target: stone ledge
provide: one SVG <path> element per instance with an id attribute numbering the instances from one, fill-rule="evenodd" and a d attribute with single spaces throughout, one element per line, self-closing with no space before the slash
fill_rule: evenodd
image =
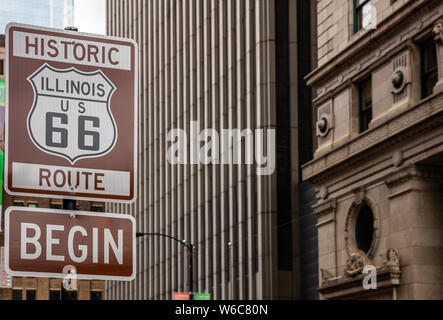
<path id="1" fill-rule="evenodd" d="M 335 199 L 332 199 L 313 205 L 312 208 L 314 212 L 314 213 L 317 217 L 318 218 L 334 211 L 336 207 L 336 201 Z"/>
<path id="2" fill-rule="evenodd" d="M 400 271 L 387 267 L 377 268 L 377 289 L 373 290 L 374 289 L 367 290 L 363 288 L 363 278 L 368 275 L 363 274 L 350 278 L 343 278 L 332 280 L 321 285 L 321 286 L 318 290 L 322 295 L 324 299 L 342 299 L 357 298 L 357 297 L 390 289 L 400 284 Z"/>
<path id="3" fill-rule="evenodd" d="M 436 167 L 419 165 L 411 165 L 388 175 L 385 181 L 386 185 L 390 188 L 392 188 L 396 186 L 404 183 L 416 177 L 427 179 L 431 179 L 439 180 L 443 179 L 443 171 L 440 167 Z"/>
<path id="4" fill-rule="evenodd" d="M 318 178 L 333 169 L 342 170 L 346 168 L 361 159 L 370 156 L 370 153 L 375 154 L 382 152 L 397 142 L 412 136 L 423 131 L 428 131 L 435 127 L 440 126 L 443 121 L 443 91 L 428 98 L 411 108 L 407 111 L 384 123 L 363 133 L 341 146 L 317 158 L 302 166 L 302 177 L 304 181 Z"/>

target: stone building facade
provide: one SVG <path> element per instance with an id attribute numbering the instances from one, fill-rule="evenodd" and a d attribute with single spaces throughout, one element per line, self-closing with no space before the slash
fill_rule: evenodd
<path id="1" fill-rule="evenodd" d="M 317 145 L 313 160 L 303 166 L 303 179 L 315 185 L 317 203 L 313 207 L 317 220 L 319 252 L 320 286 L 319 290 L 321 299 L 443 299 L 443 133 L 443 1 L 436 0 L 318 0 L 318 67 L 307 76 L 307 82 L 315 88 L 314 111 L 317 116 L 316 141 Z M 365 290 L 363 286 L 364 270 L 369 264 L 377 268 L 377 289 Z"/>

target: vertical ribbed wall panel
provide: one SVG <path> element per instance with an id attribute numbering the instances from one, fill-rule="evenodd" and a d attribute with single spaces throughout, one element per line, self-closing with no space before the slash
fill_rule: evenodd
<path id="1" fill-rule="evenodd" d="M 212 272 L 208 270 L 208 276 L 212 276 L 208 281 L 208 288 L 212 293 L 214 299 L 220 299 L 220 292 L 219 283 L 221 283 L 221 256 L 220 247 L 221 243 L 220 227 L 220 218 L 221 213 L 220 206 L 220 171 L 216 164 L 210 167 L 212 171 L 208 185 L 211 189 L 210 194 L 208 191 L 208 208 L 207 212 L 208 220 L 208 226 L 211 222 L 212 237 L 208 235 L 208 239 L 213 242 L 207 251 L 207 257 L 211 264 Z M 211 38 L 210 45 L 209 43 L 211 61 L 208 65 L 210 76 L 207 84 L 211 91 L 210 92 L 211 95 L 207 103 L 212 106 L 211 110 L 211 114 L 208 118 L 208 127 L 215 129 L 218 133 L 220 129 L 219 112 L 220 108 L 219 81 L 219 66 L 220 62 L 219 45 L 220 38 L 219 29 L 218 0 L 211 0 L 209 6 L 209 14 L 211 18 L 211 28 L 208 32 Z"/>
<path id="2" fill-rule="evenodd" d="M 138 199 L 134 205 L 107 204 L 108 212 L 121 212 L 134 215 L 137 222 L 137 231 L 165 233 L 194 243 L 194 292 L 211 292 L 213 299 L 263 299 L 276 297 L 276 183 L 275 176 L 257 176 L 255 165 L 194 164 L 171 166 L 167 161 L 167 152 L 170 144 L 167 140 L 168 131 L 175 128 L 185 129 L 188 139 L 188 163 L 193 156 L 190 149 L 191 121 L 199 121 L 199 132 L 210 127 L 220 133 L 222 129 L 264 129 L 275 128 L 275 85 L 274 0 L 135 0 L 110 0 L 107 7 L 108 35 L 133 38 L 139 43 L 139 112 Z M 189 291 L 189 251 L 178 243 L 159 237 L 137 238 L 137 279 L 130 283 L 111 281 L 107 282 L 107 299 L 171 299 L 173 291 Z M 245 151 L 240 155 L 244 164 Z"/>

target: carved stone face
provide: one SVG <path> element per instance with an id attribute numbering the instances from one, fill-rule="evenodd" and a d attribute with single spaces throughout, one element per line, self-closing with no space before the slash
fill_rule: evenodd
<path id="1" fill-rule="evenodd" d="M 434 26 L 433 31 L 435 40 L 439 43 L 443 43 L 443 20 L 438 20 Z"/>
<path id="2" fill-rule="evenodd" d="M 394 261 L 398 259 L 397 252 L 395 250 L 391 249 L 389 249 L 388 252 L 388 258 L 390 261 Z"/>

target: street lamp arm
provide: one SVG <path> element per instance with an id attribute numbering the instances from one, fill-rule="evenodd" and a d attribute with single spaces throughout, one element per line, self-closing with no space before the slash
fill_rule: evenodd
<path id="1" fill-rule="evenodd" d="M 188 243 L 173 236 L 168 235 L 159 233 L 149 233 L 137 232 L 136 235 L 137 238 L 145 236 L 158 236 L 171 239 L 176 241 L 180 243 L 192 251 L 193 247 L 191 243 Z"/>
<path id="2" fill-rule="evenodd" d="M 181 240 L 173 236 L 167 235 L 168 234 L 154 233 L 150 233 L 136 232 L 136 236 L 137 238 L 145 236 L 157 236 L 166 238 L 171 239 L 175 241 L 180 243 L 189 249 L 190 255 L 189 265 L 190 271 L 189 279 L 191 300 L 193 296 L 193 258 L 194 260 L 193 253 L 193 247 L 192 243 Z"/>

